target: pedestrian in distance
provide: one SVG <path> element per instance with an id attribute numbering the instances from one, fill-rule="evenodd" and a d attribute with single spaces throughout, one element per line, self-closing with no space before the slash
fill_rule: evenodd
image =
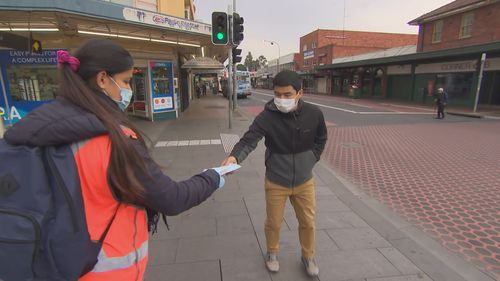
<path id="1" fill-rule="evenodd" d="M 443 88 L 439 88 L 435 97 L 434 101 L 436 102 L 437 110 L 437 115 L 436 119 L 444 119 L 445 115 L 444 114 L 444 110 L 447 104 L 448 100 L 448 96 L 447 92 L 445 92 Z"/>
<path id="2" fill-rule="evenodd" d="M 201 94 L 201 90 L 200 83 L 197 83 L 195 87 L 196 95 L 198 99 L 200 98 Z"/>
<path id="3" fill-rule="evenodd" d="M 305 102 L 301 99 L 303 92 L 299 75 L 291 70 L 284 70 L 277 74 L 273 81 L 274 87 L 274 99 L 267 103 L 263 112 L 259 114 L 222 164 L 225 165 L 243 162 L 250 152 L 254 150 L 260 140 L 264 137 L 266 146 L 265 159 L 266 172 L 265 177 L 266 218 L 265 229 L 267 252 L 265 259 L 265 265 L 270 272 L 279 272 L 279 255 L 280 228 L 283 220 L 284 210 L 287 199 L 291 202 L 299 223 L 299 238 L 301 247 L 302 261 L 309 276 L 318 276 L 319 268 L 315 258 L 315 214 L 316 210 L 315 189 L 315 183 L 312 173 L 313 166 L 319 161 L 327 140 L 327 131 L 322 111 L 316 106 Z"/>
<path id="4" fill-rule="evenodd" d="M 149 154 L 143 138 L 124 113 L 133 95 L 130 83 L 133 73 L 134 62 L 130 53 L 122 47 L 110 40 L 90 40 L 82 45 L 73 56 L 66 51 L 57 51 L 57 58 L 60 75 L 59 93 L 55 100 L 33 111 L 6 132 L 5 139 L 10 145 L 26 145 L 37 147 L 72 145 L 76 173 L 80 183 L 86 223 L 91 240 L 96 242 L 106 232 L 97 260 L 78 280 L 85 281 L 112 281 L 143 280 L 148 258 L 148 229 L 154 229 L 158 221 L 158 214 L 177 215 L 203 202 L 224 184 L 224 179 L 216 169 L 209 169 L 186 180 L 177 182 L 165 175 Z"/>

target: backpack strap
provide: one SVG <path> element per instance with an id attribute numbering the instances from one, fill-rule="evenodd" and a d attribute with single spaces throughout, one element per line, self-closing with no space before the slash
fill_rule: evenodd
<path id="1" fill-rule="evenodd" d="M 51 178 L 55 181 L 55 185 L 63 195 L 66 202 L 67 203 L 73 229 L 75 233 L 79 231 L 79 227 L 77 221 L 76 208 L 69 192 L 56 164 L 55 163 L 49 152 L 50 147 L 42 147 L 41 149 L 42 155 L 42 159 L 44 163 L 44 167 L 48 175 L 50 176 L 49 179 Z"/>
<path id="2" fill-rule="evenodd" d="M 42 159 L 44 160 L 45 168 L 48 174 L 51 175 L 55 182 L 55 184 L 64 196 L 67 203 L 71 218 L 74 232 L 79 232 L 76 215 L 76 210 L 71 197 L 61 175 L 54 161 L 50 155 L 48 151 L 50 147 L 43 147 L 42 150 Z M 115 218 L 119 208 L 121 205 L 120 201 L 117 207 L 105 230 L 98 241 L 102 244 Z"/>

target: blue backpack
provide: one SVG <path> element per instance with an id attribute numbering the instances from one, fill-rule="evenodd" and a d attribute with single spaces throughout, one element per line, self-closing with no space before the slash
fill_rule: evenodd
<path id="1" fill-rule="evenodd" d="M 10 281 L 27 280 L 76 280 L 94 267 L 104 239 L 114 219 L 114 215 L 99 241 L 91 241 L 87 228 L 78 172 L 70 145 L 54 147 L 35 147 L 11 145 L 0 139 L 0 280 Z"/>

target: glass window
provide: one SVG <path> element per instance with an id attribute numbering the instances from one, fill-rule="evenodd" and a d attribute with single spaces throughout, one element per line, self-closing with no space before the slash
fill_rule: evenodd
<path id="1" fill-rule="evenodd" d="M 146 78 L 147 68 L 133 68 L 133 77 L 131 82 L 131 86 L 133 91 L 132 108 L 128 108 L 137 111 L 146 111 Z"/>
<path id="2" fill-rule="evenodd" d="M 448 94 L 449 99 L 458 100 L 467 100 L 470 95 L 473 82 L 473 73 L 454 73 L 450 74 L 440 74 L 436 76 L 436 81 L 435 83 L 436 87 L 443 87 Z"/>
<path id="3" fill-rule="evenodd" d="M 303 46 L 303 50 L 304 52 L 307 51 L 307 44 L 304 44 Z"/>
<path id="4" fill-rule="evenodd" d="M 469 14 L 465 14 L 462 18 L 459 38 L 466 38 L 471 36 L 472 34 L 473 17 L 473 13 L 467 13 Z"/>
<path id="5" fill-rule="evenodd" d="M 7 67 L 7 71 L 10 87 L 11 96 L 14 101 L 45 101 L 54 99 L 58 86 L 58 75 L 57 68 L 53 66 L 29 66 L 11 65 Z"/>
<path id="6" fill-rule="evenodd" d="M 434 25 L 432 38 L 432 42 L 435 43 L 441 42 L 441 37 L 443 25 L 443 21 L 441 20 L 434 23 Z"/>
<path id="7" fill-rule="evenodd" d="M 136 0 L 135 7 L 139 9 L 147 10 L 149 11 L 156 12 L 158 11 L 157 2 L 156 0 Z"/>
<path id="8" fill-rule="evenodd" d="M 133 7 L 134 5 L 134 0 L 110 0 L 110 2 L 122 5 L 127 6 Z"/>
<path id="9" fill-rule="evenodd" d="M 312 42 L 312 49 L 315 49 L 316 47 L 316 42 Z"/>

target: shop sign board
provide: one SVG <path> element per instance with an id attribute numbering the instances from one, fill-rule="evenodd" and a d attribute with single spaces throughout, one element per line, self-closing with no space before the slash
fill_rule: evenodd
<path id="1" fill-rule="evenodd" d="M 43 104 L 48 101 L 14 101 L 10 96 L 7 70 L 6 66 L 11 65 L 56 65 L 57 61 L 57 50 L 45 50 L 39 54 L 34 54 L 29 51 L 9 50 L 0 50 L 0 75 L 2 75 L 0 82 L 3 85 L 0 85 L 0 117 L 4 120 L 5 124 L 15 123 L 25 116 L 31 111 Z M 7 103 L 5 100 L 7 97 Z"/>
<path id="2" fill-rule="evenodd" d="M 29 51 L 9 50 L 0 50 L 0 65 L 53 65 L 57 64 L 57 50 L 44 50 L 40 53 L 33 53 Z"/>
<path id="3" fill-rule="evenodd" d="M 151 81 L 152 104 L 153 112 L 157 113 L 175 110 L 174 97 L 174 93 L 173 70 L 172 62 L 166 61 L 150 61 L 149 64 L 150 81 Z"/>
<path id="4" fill-rule="evenodd" d="M 304 59 L 306 59 L 313 58 L 314 56 L 314 49 L 312 50 L 306 51 L 303 53 Z"/>
<path id="5" fill-rule="evenodd" d="M 411 65 L 409 64 L 405 64 L 407 65 L 389 65 L 387 68 L 387 74 L 390 75 L 396 75 L 411 74 Z"/>
<path id="6" fill-rule="evenodd" d="M 212 29 L 211 25 L 199 22 L 179 18 L 156 13 L 148 11 L 125 7 L 123 10 L 123 16 L 125 20 L 130 21 L 147 24 L 184 31 L 203 34 L 208 35 L 212 35 Z"/>
<path id="7" fill-rule="evenodd" d="M 466 61 L 459 61 L 439 63 L 427 64 L 418 65 L 415 70 L 415 73 L 419 74 L 422 73 L 447 73 L 470 72 L 474 72 L 477 70 L 477 66 L 478 60 L 468 60 Z M 484 70 L 487 71 L 500 70 L 500 58 L 490 58 L 485 60 L 485 66 Z"/>

